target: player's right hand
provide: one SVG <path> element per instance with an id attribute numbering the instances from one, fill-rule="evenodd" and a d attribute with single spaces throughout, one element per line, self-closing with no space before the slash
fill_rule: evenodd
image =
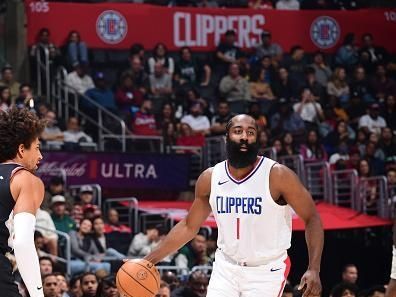
<path id="1" fill-rule="evenodd" d="M 302 297 L 320 297 L 321 295 L 322 289 L 321 280 L 320 282 L 319 272 L 315 270 L 307 270 L 302 277 L 298 289 L 303 291 L 303 293 Z"/>

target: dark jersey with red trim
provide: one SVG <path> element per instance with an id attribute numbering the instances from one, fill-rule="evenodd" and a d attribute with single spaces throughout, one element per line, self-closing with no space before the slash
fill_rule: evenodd
<path id="1" fill-rule="evenodd" d="M 15 205 L 15 201 L 12 196 L 10 188 L 10 182 L 12 177 L 15 172 L 24 168 L 18 164 L 13 163 L 11 164 L 0 164 L 0 252 L 3 254 L 10 250 L 8 242 L 10 235 L 10 231 L 9 227 L 11 223 L 10 216 L 12 212 Z"/>

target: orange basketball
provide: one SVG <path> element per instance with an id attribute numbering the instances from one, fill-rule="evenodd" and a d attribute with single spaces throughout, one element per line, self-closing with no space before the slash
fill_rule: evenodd
<path id="1" fill-rule="evenodd" d="M 119 291 L 122 297 L 151 297 L 155 296 L 159 289 L 160 285 L 160 275 L 154 264 L 146 260 L 142 259 L 134 259 L 126 262 L 121 266 L 117 273 L 116 278 L 116 284 Z"/>

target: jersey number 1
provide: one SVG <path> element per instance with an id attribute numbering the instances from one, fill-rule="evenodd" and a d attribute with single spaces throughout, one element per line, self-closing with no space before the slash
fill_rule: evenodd
<path id="1" fill-rule="evenodd" d="M 235 219 L 237 220 L 236 225 L 236 236 L 239 241 L 240 237 L 240 218 Z"/>

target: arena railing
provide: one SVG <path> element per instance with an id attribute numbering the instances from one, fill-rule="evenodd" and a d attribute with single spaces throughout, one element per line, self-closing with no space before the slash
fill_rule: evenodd
<path id="1" fill-rule="evenodd" d="M 353 209 L 357 209 L 357 204 L 356 198 L 357 200 L 358 182 L 358 174 L 356 170 L 352 169 L 346 170 L 335 170 L 331 172 L 332 190 L 331 202 L 336 205 L 349 207 Z"/>
<path id="2" fill-rule="evenodd" d="M 389 194 L 387 180 L 385 176 L 373 176 L 375 177 L 360 178 L 359 183 L 358 196 L 357 200 L 358 204 L 356 209 L 360 211 L 367 214 L 377 215 L 383 218 L 392 218 L 391 209 L 389 201 Z"/>
<path id="3" fill-rule="evenodd" d="M 304 163 L 303 159 L 301 155 L 291 155 L 289 156 L 281 156 L 277 158 L 277 161 L 281 164 L 285 165 L 286 166 L 295 172 L 300 179 L 303 184 L 306 184 L 305 176 Z"/>
<path id="4" fill-rule="evenodd" d="M 167 149 L 167 153 L 189 154 L 190 156 L 191 163 L 190 164 L 190 186 L 193 186 L 201 173 L 206 167 L 205 161 L 205 157 L 203 156 L 207 156 L 207 152 L 205 151 L 204 147 L 198 146 L 180 146 L 176 145 L 174 146 L 168 146 Z"/>
<path id="5" fill-rule="evenodd" d="M 210 167 L 226 159 L 226 147 L 225 136 L 210 136 L 205 138 L 205 144 L 204 149 L 205 147 L 204 161 L 203 159 L 204 164 L 204 168 Z"/>
<path id="6" fill-rule="evenodd" d="M 63 67 L 59 67 L 56 75 L 51 99 L 52 106 L 56 106 L 57 116 L 66 119 L 67 121 L 70 116 L 70 111 L 79 116 L 91 124 L 98 128 L 98 133 L 99 147 L 102 151 L 104 148 L 104 135 L 107 135 L 107 138 L 113 138 L 121 143 L 122 151 L 126 152 L 126 135 L 132 133 L 128 130 L 124 121 L 116 115 L 99 104 L 87 96 L 83 94 L 78 93 L 73 86 L 68 85 L 65 81 L 67 73 Z M 80 108 L 80 101 L 83 100 L 95 108 L 97 119 L 95 119 L 83 112 Z M 105 120 L 112 121 L 113 124 L 118 122 L 118 127 L 114 127 L 113 125 L 106 125 Z M 119 128 L 120 134 L 110 129 L 110 127 Z"/>
<path id="7" fill-rule="evenodd" d="M 212 272 L 213 268 L 213 266 L 207 265 L 197 265 L 199 266 L 195 266 L 191 268 L 191 272 L 197 271 L 201 271 L 205 273 L 206 275 L 210 276 Z"/>
<path id="8" fill-rule="evenodd" d="M 50 65 L 49 50 L 45 47 L 39 44 L 38 43 L 36 50 L 36 64 L 37 86 L 37 93 L 40 97 L 43 93 L 43 79 L 45 83 L 45 89 L 47 97 L 47 101 L 50 94 L 51 94 L 50 89 L 51 84 L 50 77 Z M 44 61 L 42 61 L 42 53 L 44 56 Z M 44 79 L 43 77 L 42 73 L 43 75 L 44 73 Z"/>
<path id="9" fill-rule="evenodd" d="M 133 234 L 136 234 L 140 232 L 138 212 L 139 208 L 138 209 L 139 204 L 138 199 L 134 197 L 123 197 L 119 198 L 109 198 L 104 200 L 103 207 L 103 213 L 106 214 L 110 208 L 116 209 L 119 213 L 119 219 L 120 223 L 125 224 L 131 227 Z"/>
<path id="10" fill-rule="evenodd" d="M 318 162 L 307 162 L 304 164 L 305 178 L 305 184 L 307 188 L 310 192 L 312 196 L 315 200 L 324 200 L 331 203 L 331 186 L 330 166 L 328 162 L 324 161 L 320 161 Z"/>
<path id="11" fill-rule="evenodd" d="M 392 185 L 388 183 L 388 199 L 389 199 L 388 203 L 390 206 L 390 216 L 391 218 L 395 218 L 395 213 L 396 207 L 395 209 L 396 203 L 396 184 L 394 184 Z"/>
<path id="12" fill-rule="evenodd" d="M 166 272 L 169 271 L 175 272 L 176 275 L 185 275 L 189 274 L 189 270 L 190 269 L 179 266 L 165 265 L 157 265 L 156 267 L 158 270 L 161 276 Z"/>
<path id="13" fill-rule="evenodd" d="M 64 257 L 55 256 L 49 254 L 50 257 L 55 257 L 56 260 L 61 262 L 65 264 L 66 268 L 67 275 L 71 276 L 71 265 L 70 267 L 71 259 L 71 249 L 70 236 L 66 233 L 58 230 L 54 230 L 39 226 L 36 226 L 36 229 L 40 231 L 41 230 L 48 232 L 54 233 L 58 235 L 58 249 L 59 247 L 59 243 L 61 240 L 65 240 L 63 255 L 64 253 Z"/>
<path id="14" fill-rule="evenodd" d="M 102 189 L 100 185 L 98 184 L 84 184 L 80 185 L 72 185 L 68 187 L 68 188 L 73 196 L 77 196 L 79 193 L 82 186 L 90 186 L 93 188 L 94 192 L 94 197 L 93 202 L 96 206 L 97 204 L 99 208 L 102 209 Z"/>

